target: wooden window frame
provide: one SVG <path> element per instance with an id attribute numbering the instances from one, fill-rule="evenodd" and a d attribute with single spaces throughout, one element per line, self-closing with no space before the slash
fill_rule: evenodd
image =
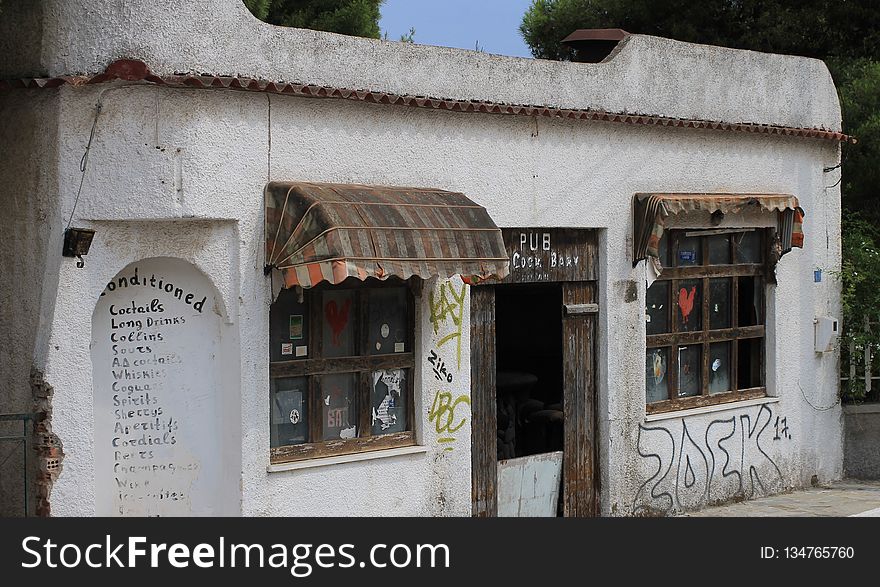
<path id="1" fill-rule="evenodd" d="M 703 407 L 762 397 L 766 397 L 766 298 L 768 251 L 772 238 L 771 229 L 765 228 L 720 230 L 679 228 L 665 231 L 664 238 L 669 238 L 667 256 L 677 260 L 680 237 L 686 234 L 700 239 L 701 251 L 701 265 L 665 267 L 655 283 L 669 283 L 669 299 L 666 316 L 670 332 L 661 334 L 646 335 L 646 352 L 659 348 L 668 349 L 666 376 L 667 399 L 646 404 L 646 415 Z M 702 289 L 701 300 L 701 331 L 679 332 L 674 296 L 680 280 L 700 280 Z M 671 397 L 677 386 L 677 347 L 684 345 L 700 345 L 702 349 L 700 395 L 686 397 Z M 761 277 L 760 325 L 739 326 L 739 277 Z M 730 341 L 730 372 L 731 390 L 709 394 L 710 344 Z M 730 309 L 730 328 L 710 330 L 711 279 L 731 278 Z M 738 389 L 739 341 L 761 339 L 758 370 L 760 386 Z M 759 263 L 738 262 L 735 237 L 738 233 L 756 231 L 760 236 L 761 259 Z M 729 235 L 730 265 L 709 265 L 708 238 L 717 235 Z M 665 265 L 670 259 L 660 261 Z"/>
<path id="2" fill-rule="evenodd" d="M 415 445 L 415 394 L 414 390 L 415 358 L 415 299 L 421 294 L 422 282 L 417 277 L 406 281 L 392 277 L 384 281 L 372 279 L 365 282 L 350 278 L 342 284 L 334 286 L 325 282 L 303 292 L 307 307 L 309 326 L 309 358 L 269 362 L 269 379 L 304 377 L 308 378 L 308 439 L 321 439 L 323 434 L 323 421 L 321 405 L 320 375 L 351 372 L 357 376 L 358 418 L 358 437 L 351 439 L 321 440 L 299 444 L 270 447 L 270 463 L 277 464 Z M 407 352 L 401 353 L 374 355 L 366 355 L 367 339 L 368 305 L 366 301 L 367 291 L 380 288 L 406 288 L 407 309 Z M 372 371 L 386 369 L 408 369 L 406 388 L 407 431 L 373 436 L 370 409 L 371 403 Z M 356 356 L 323 358 L 322 338 L 323 334 L 320 295 L 328 291 L 353 290 L 355 294 L 354 314 L 358 317 L 353 326 L 356 345 L 361 354 Z"/>

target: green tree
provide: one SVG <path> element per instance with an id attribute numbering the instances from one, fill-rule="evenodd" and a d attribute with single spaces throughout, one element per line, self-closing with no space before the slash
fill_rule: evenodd
<path id="1" fill-rule="evenodd" d="M 880 201 L 877 197 L 877 190 L 880 185 L 880 61 L 861 59 L 834 66 L 846 131 L 859 139 L 857 145 L 848 145 L 844 151 L 842 190 L 845 207 L 850 210 L 859 211 L 864 218 L 880 226 Z"/>
<path id="2" fill-rule="evenodd" d="M 266 20 L 271 2 L 271 0 L 243 0 L 245 5 L 255 17 L 261 20 Z"/>
<path id="3" fill-rule="evenodd" d="M 843 336 L 841 342 L 842 373 L 849 374 L 851 364 L 855 364 L 856 378 L 847 381 L 842 390 L 848 399 L 858 401 L 866 399 L 866 388 L 862 376 L 864 372 L 865 349 L 870 347 L 874 356 L 880 346 L 880 332 L 875 324 L 880 317 L 880 230 L 875 223 L 867 221 L 857 212 L 845 212 L 843 218 L 842 236 L 844 253 L 839 277 L 842 285 L 842 299 L 844 322 Z"/>
<path id="4" fill-rule="evenodd" d="M 246 6 L 256 17 L 269 23 L 284 26 L 333 32 L 355 36 L 374 38 L 380 38 L 379 22 L 380 18 L 380 8 L 385 0 L 244 0 Z"/>

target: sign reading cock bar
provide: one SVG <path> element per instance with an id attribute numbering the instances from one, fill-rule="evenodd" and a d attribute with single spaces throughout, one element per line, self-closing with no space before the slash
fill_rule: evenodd
<path id="1" fill-rule="evenodd" d="M 510 274 L 498 283 L 528 283 L 551 282 L 591 281 L 598 278 L 598 260 L 597 231 L 592 229 L 550 228 L 533 228 L 502 228 L 502 234 L 510 265 Z"/>

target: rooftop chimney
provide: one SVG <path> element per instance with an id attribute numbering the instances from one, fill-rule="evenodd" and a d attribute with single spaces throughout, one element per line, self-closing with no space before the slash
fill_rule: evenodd
<path id="1" fill-rule="evenodd" d="M 612 52 L 619 42 L 631 34 L 621 29 L 578 29 L 560 42 L 573 50 L 573 60 L 578 62 L 595 63 L 601 62 Z"/>

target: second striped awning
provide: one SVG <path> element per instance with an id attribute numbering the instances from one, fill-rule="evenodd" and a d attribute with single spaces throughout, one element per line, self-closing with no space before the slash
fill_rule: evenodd
<path id="1" fill-rule="evenodd" d="M 777 233 L 783 253 L 787 252 L 794 247 L 803 248 L 803 227 L 804 212 L 795 196 L 786 194 L 754 194 L 638 193 L 633 197 L 633 264 L 649 257 L 657 257 L 661 239 L 669 216 L 694 212 L 736 214 L 753 209 L 776 215 L 777 223 Z"/>
<path id="2" fill-rule="evenodd" d="M 461 194 L 443 190 L 342 184 L 271 182 L 265 187 L 267 265 L 280 270 L 286 286 L 312 287 L 323 281 L 338 284 L 350 277 L 384 279 L 393 275 L 403 278 L 460 275 L 466 279 L 504 278 L 509 270 L 509 262 L 500 231 L 485 209 Z"/>

